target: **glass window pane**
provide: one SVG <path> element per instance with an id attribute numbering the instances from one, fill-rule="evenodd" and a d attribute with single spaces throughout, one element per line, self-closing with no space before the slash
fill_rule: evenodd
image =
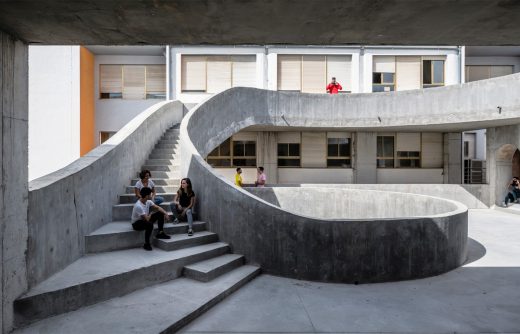
<path id="1" fill-rule="evenodd" d="M 385 153 L 381 156 L 388 157 L 392 157 L 394 154 L 394 137 L 386 136 L 385 136 L 383 140 L 384 140 L 383 153 Z"/>
<path id="2" fill-rule="evenodd" d="M 233 166 L 241 166 L 249 167 L 256 166 L 256 159 L 233 159 Z"/>
<path id="3" fill-rule="evenodd" d="M 430 84 L 432 83 L 431 70 L 431 60 L 424 60 L 423 63 L 423 84 Z"/>
<path id="4" fill-rule="evenodd" d="M 292 143 L 290 144 L 289 145 L 289 156 L 300 156 L 300 144 Z"/>
<path id="5" fill-rule="evenodd" d="M 383 83 L 389 83 L 393 84 L 394 82 L 394 73 L 383 73 Z"/>
<path id="6" fill-rule="evenodd" d="M 382 77 L 381 73 L 373 73 L 373 83 L 381 83 L 382 81 L 381 82 Z"/>
<path id="7" fill-rule="evenodd" d="M 240 141 L 234 141 L 233 144 L 233 155 L 236 156 L 244 156 L 245 153 L 244 148 L 244 142 Z"/>
<path id="8" fill-rule="evenodd" d="M 382 155 L 383 157 L 383 137 L 381 136 L 377 136 L 377 153 L 376 155 L 381 157 Z"/>
<path id="9" fill-rule="evenodd" d="M 287 156 L 289 155 L 288 144 L 280 144 L 279 142 L 278 147 L 278 156 Z"/>
<path id="10" fill-rule="evenodd" d="M 207 160 L 208 164 L 209 164 L 213 167 L 230 167 L 231 165 L 231 160 L 229 159 L 214 159 L 212 158 Z"/>
<path id="11" fill-rule="evenodd" d="M 246 142 L 245 147 L 245 155 L 248 156 L 256 156 L 256 143 L 254 142 Z"/>
<path id="12" fill-rule="evenodd" d="M 394 166 L 394 160 L 392 159 L 377 159 L 377 167 L 380 168 L 393 168 Z"/>
<path id="13" fill-rule="evenodd" d="M 339 156 L 350 156 L 350 145 L 347 143 L 343 144 L 340 144 L 339 147 Z"/>
<path id="14" fill-rule="evenodd" d="M 328 147 L 327 153 L 329 157 L 334 157 L 338 156 L 339 151 L 338 150 L 338 145 L 336 144 L 329 144 Z"/>
<path id="15" fill-rule="evenodd" d="M 223 142 L 220 146 L 220 155 L 223 156 L 230 156 L 231 154 L 230 146 L 231 140 L 228 138 L 227 140 Z"/>
<path id="16" fill-rule="evenodd" d="M 433 76 L 434 74 L 433 82 L 436 83 L 443 83 L 444 81 L 444 61 L 436 60 L 438 61 L 433 61 Z"/>
<path id="17" fill-rule="evenodd" d="M 327 167 L 333 167 L 350 168 L 351 166 L 351 164 L 350 159 L 328 159 L 327 162 Z"/>
<path id="18" fill-rule="evenodd" d="M 209 156 L 219 156 L 219 147 L 216 148 L 207 155 Z"/>
<path id="19" fill-rule="evenodd" d="M 300 167 L 300 159 L 278 159 L 278 166 L 281 167 Z"/>

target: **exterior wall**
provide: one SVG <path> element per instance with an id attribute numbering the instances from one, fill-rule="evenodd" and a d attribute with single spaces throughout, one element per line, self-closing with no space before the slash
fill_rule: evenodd
<path id="1" fill-rule="evenodd" d="M 434 169 L 424 168 L 410 169 L 386 168 L 384 169 L 377 169 L 377 183 L 384 184 L 443 184 L 443 168 Z"/>
<path id="2" fill-rule="evenodd" d="M 0 190 L 0 277 L 1 281 L 0 298 L 1 302 L 0 306 L 1 316 L 0 325 L 2 333 L 9 333 L 13 328 L 13 301 L 27 289 L 27 276 L 25 253 L 27 249 L 28 234 L 27 217 L 28 200 L 27 196 L 28 190 L 28 63 L 28 46 L 0 30 Z"/>
<path id="3" fill-rule="evenodd" d="M 491 57 L 485 56 L 487 57 L 466 57 L 465 61 L 465 65 L 508 65 L 513 66 L 514 73 L 520 72 L 520 57 L 509 57 L 501 56 Z"/>
<path id="4" fill-rule="evenodd" d="M 80 155 L 82 156 L 97 146 L 97 142 L 95 140 L 95 110 L 94 103 L 95 99 L 94 82 L 94 55 L 87 49 L 83 47 L 80 47 Z"/>
<path id="5" fill-rule="evenodd" d="M 278 184 L 291 184 L 314 183 L 332 184 L 337 183 L 353 183 L 353 170 L 350 168 L 346 168 L 342 169 L 338 168 L 331 169 L 321 168 L 278 168 Z"/>
<path id="6" fill-rule="evenodd" d="M 31 121 L 29 125 L 29 180 L 35 179 L 64 167 L 80 157 L 80 46 L 29 46 L 29 116 Z"/>
<path id="7" fill-rule="evenodd" d="M 160 99 L 133 100 L 115 99 L 100 99 L 99 88 L 99 68 L 101 64 L 137 64 L 141 65 L 152 64 L 165 64 L 165 57 L 161 56 L 128 56 L 106 55 L 95 56 L 95 90 L 96 94 L 95 101 L 96 112 L 95 143 L 99 146 L 99 132 L 103 131 L 112 132 L 116 132 L 136 116 L 149 107 L 160 102 L 165 101 Z"/>

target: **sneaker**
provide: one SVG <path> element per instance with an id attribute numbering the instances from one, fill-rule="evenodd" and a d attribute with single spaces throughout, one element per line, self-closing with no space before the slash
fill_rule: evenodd
<path id="1" fill-rule="evenodd" d="M 173 224 L 178 224 L 179 222 L 178 218 L 176 218 L 173 220 Z"/>
<path id="2" fill-rule="evenodd" d="M 192 236 L 194 234 L 192 229 L 188 230 L 188 236 Z"/>
<path id="3" fill-rule="evenodd" d="M 157 233 L 155 237 L 158 239 L 170 239 L 172 238 L 163 231 L 162 231 L 158 233 Z"/>
<path id="4" fill-rule="evenodd" d="M 143 250 L 144 249 L 148 251 L 152 251 L 152 248 L 150 244 L 149 243 L 145 243 L 143 246 Z"/>
<path id="5" fill-rule="evenodd" d="M 502 202 L 501 205 L 501 207 L 507 208 L 507 204 L 504 202 Z"/>

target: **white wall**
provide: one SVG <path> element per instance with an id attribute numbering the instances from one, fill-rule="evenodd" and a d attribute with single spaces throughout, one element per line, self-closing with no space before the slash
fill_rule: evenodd
<path id="1" fill-rule="evenodd" d="M 252 168 L 242 167 L 242 174 L 243 184 L 246 185 L 254 185 L 255 182 L 257 177 L 257 172 L 256 168 Z M 233 183 L 234 185 L 235 180 L 236 168 L 214 168 L 215 171 L 226 179 Z"/>
<path id="2" fill-rule="evenodd" d="M 278 184 L 294 184 L 317 183 L 331 184 L 340 183 L 353 183 L 353 170 L 349 168 L 340 169 L 342 168 L 278 168 Z"/>
<path id="3" fill-rule="evenodd" d="M 95 105 L 96 111 L 95 120 L 96 124 L 95 129 L 95 143 L 99 145 L 99 131 L 115 132 L 119 130 L 137 115 L 149 107 L 164 100 L 162 99 L 132 100 L 116 99 L 100 99 L 99 88 L 99 68 L 101 64 L 134 64 L 138 65 L 145 64 L 161 64 L 166 65 L 166 59 L 162 56 L 138 56 L 104 55 L 99 55 L 95 57 Z"/>
<path id="4" fill-rule="evenodd" d="M 64 167 L 80 157 L 80 46 L 29 46 L 29 181 Z"/>

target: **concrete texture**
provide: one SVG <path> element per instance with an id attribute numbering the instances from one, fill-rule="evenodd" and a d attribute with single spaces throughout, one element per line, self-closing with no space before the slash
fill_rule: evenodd
<path id="1" fill-rule="evenodd" d="M 95 0 L 84 2 L 65 2 L 56 0 L 26 1 L 3 1 L 0 7 L 0 28 L 29 42 L 52 44 L 80 44 L 125 45 L 148 44 L 154 45 L 177 44 L 276 44 L 284 43 L 301 44 L 392 44 L 471 45 L 516 45 L 520 29 L 515 23 L 520 21 L 520 7 L 517 1 L 483 0 L 469 0 L 457 1 L 441 0 L 433 2 L 413 0 L 379 1 L 348 0 L 335 3 L 307 0 L 303 1 L 287 0 L 268 1 L 254 0 L 244 2 L 239 0 L 215 1 L 165 0 L 131 2 L 120 0 L 111 1 Z"/>
<path id="2" fill-rule="evenodd" d="M 200 281 L 207 282 L 231 270 L 244 264 L 245 259 L 243 255 L 235 254 L 224 254 L 224 255 L 190 265 L 184 266 L 184 275 L 189 278 L 195 279 Z"/>
<path id="3" fill-rule="evenodd" d="M 43 320 L 31 326 L 15 332 L 16 333 L 52 333 L 59 334 L 82 333 L 87 334 L 96 333 L 100 334 L 119 333 L 173 333 L 197 317 L 254 278 L 259 274 L 260 268 L 252 266 L 242 266 L 209 282 L 205 283 L 183 278 L 178 279 L 162 284 L 152 286 L 125 296 L 104 302 L 76 311 Z"/>
<path id="4" fill-rule="evenodd" d="M 139 248 L 130 250 L 116 251 L 85 256 L 58 273 L 31 289 L 28 293 L 15 301 L 16 320 L 17 324 L 22 325 L 41 319 L 70 311 L 132 292 L 159 283 L 165 282 L 181 276 L 183 267 L 188 264 L 204 260 L 227 253 L 230 249 L 227 244 L 218 242 L 184 249 L 173 252 L 166 252 L 156 249 L 152 253 L 146 252 Z"/>
<path id="5" fill-rule="evenodd" d="M 245 188 L 252 194 L 270 203 L 295 214 L 322 219 L 346 219 L 350 220 L 357 219 L 404 219 L 412 217 L 429 217 L 454 215 L 466 209 L 458 203 L 430 196 L 398 192 L 358 189 L 352 189 L 340 187 L 313 187 L 301 187 Z"/>
<path id="6" fill-rule="evenodd" d="M 0 261 L 0 300 L 0 330 L 5 333 L 11 330 L 13 321 L 12 302 L 27 288 L 25 251 L 27 251 L 27 212 L 28 202 L 27 198 L 28 186 L 28 60 L 28 50 L 27 45 L 0 30 Z"/>
<path id="7" fill-rule="evenodd" d="M 108 222 L 112 221 L 112 207 L 118 199 L 118 195 L 124 192 L 124 186 L 140 169 L 151 150 L 167 129 L 181 120 L 183 108 L 179 102 L 160 103 L 144 111 L 105 143 L 70 165 L 56 172 L 30 182 L 29 187 L 29 207 L 28 226 L 30 235 L 26 257 L 27 261 L 29 287 L 32 287 L 79 258 L 85 251 L 84 237 Z M 129 219 L 129 213 L 121 219 Z"/>
<path id="8" fill-rule="evenodd" d="M 388 333 L 520 333 L 520 304 L 520 244 L 520 227 L 517 216 L 491 210 L 471 210 L 469 214 L 469 257 L 464 266 L 445 274 L 425 279 L 392 283 L 353 285 L 319 283 L 262 275 L 233 295 L 181 330 L 183 334 L 196 333 Z"/>

